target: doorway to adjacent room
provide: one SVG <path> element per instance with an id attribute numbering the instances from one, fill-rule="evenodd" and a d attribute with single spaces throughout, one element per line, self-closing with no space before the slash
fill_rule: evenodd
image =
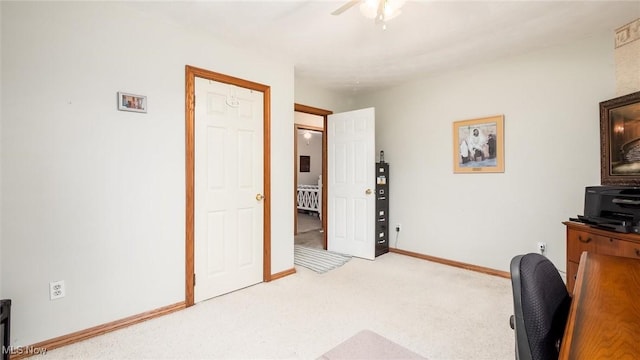
<path id="1" fill-rule="evenodd" d="M 326 250 L 327 246 L 325 231 L 326 227 L 326 147 L 326 137 L 324 131 L 327 116 L 332 113 L 331 111 L 295 104 L 294 113 L 294 244 Z"/>

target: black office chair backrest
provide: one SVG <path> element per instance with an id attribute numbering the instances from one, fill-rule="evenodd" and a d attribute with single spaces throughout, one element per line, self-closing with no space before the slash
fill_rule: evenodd
<path id="1" fill-rule="evenodd" d="M 515 331 L 516 343 L 516 359 L 523 360 L 536 360 L 557 359 L 560 345 L 567 319 L 571 298 L 558 271 L 550 260 L 539 254 L 532 253 L 517 256 L 512 259 L 510 266 L 514 303 L 514 320 L 512 324 Z"/>

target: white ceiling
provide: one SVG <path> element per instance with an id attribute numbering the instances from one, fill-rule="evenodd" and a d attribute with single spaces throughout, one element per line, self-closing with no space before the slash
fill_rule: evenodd
<path id="1" fill-rule="evenodd" d="M 595 34 L 610 32 L 613 46 L 614 30 L 640 17 L 640 0 L 628 1 L 407 1 L 400 16 L 388 22 L 386 31 L 361 14 L 357 5 L 337 17 L 330 13 L 348 1 L 263 1 L 202 1 L 132 2 L 128 4 L 151 14 L 166 16 L 177 22 L 208 32 L 217 38 L 223 38 L 240 46 L 250 46 L 266 54 L 276 52 L 277 56 L 292 60 L 296 77 L 325 88 L 338 91 L 359 92 L 391 86 L 418 76 L 423 76 L 445 70 L 523 53 L 588 37 Z"/>

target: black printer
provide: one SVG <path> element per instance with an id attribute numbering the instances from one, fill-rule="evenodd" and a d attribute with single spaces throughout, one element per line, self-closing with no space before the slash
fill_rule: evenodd
<path id="1" fill-rule="evenodd" d="M 627 233 L 640 233 L 640 187 L 610 186 L 591 186 L 585 188 L 584 215 L 579 215 L 577 220 L 592 226 L 618 232 Z"/>

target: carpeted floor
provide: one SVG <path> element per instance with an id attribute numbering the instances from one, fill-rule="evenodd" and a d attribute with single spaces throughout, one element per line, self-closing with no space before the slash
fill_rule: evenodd
<path id="1" fill-rule="evenodd" d="M 299 233 L 307 232 L 313 230 L 320 230 L 322 227 L 322 223 L 320 218 L 314 213 L 298 212 L 297 217 L 298 225 L 297 229 Z"/>
<path id="2" fill-rule="evenodd" d="M 323 240 L 323 233 L 318 230 L 312 230 L 303 233 L 299 233 L 295 236 L 294 240 L 294 244 L 310 248 L 319 249 L 324 249 Z"/>
<path id="3" fill-rule="evenodd" d="M 295 235 L 294 242 L 297 245 L 301 245 L 309 248 L 322 249 L 324 248 L 323 242 L 322 223 L 318 216 L 308 214 L 300 212 L 298 214 L 298 234 Z"/>
<path id="4" fill-rule="evenodd" d="M 513 311 L 510 280 L 430 262 L 389 252 L 372 261 L 355 258 L 336 269 L 322 275 L 298 266 L 295 274 L 267 283 L 263 283 L 199 303 L 192 307 L 75 344 L 46 352 L 47 359 L 316 359 L 364 329 L 370 330 L 399 345 L 431 360 L 453 360 L 457 359 L 496 360 L 514 358 L 514 335 L 508 320 Z"/>

